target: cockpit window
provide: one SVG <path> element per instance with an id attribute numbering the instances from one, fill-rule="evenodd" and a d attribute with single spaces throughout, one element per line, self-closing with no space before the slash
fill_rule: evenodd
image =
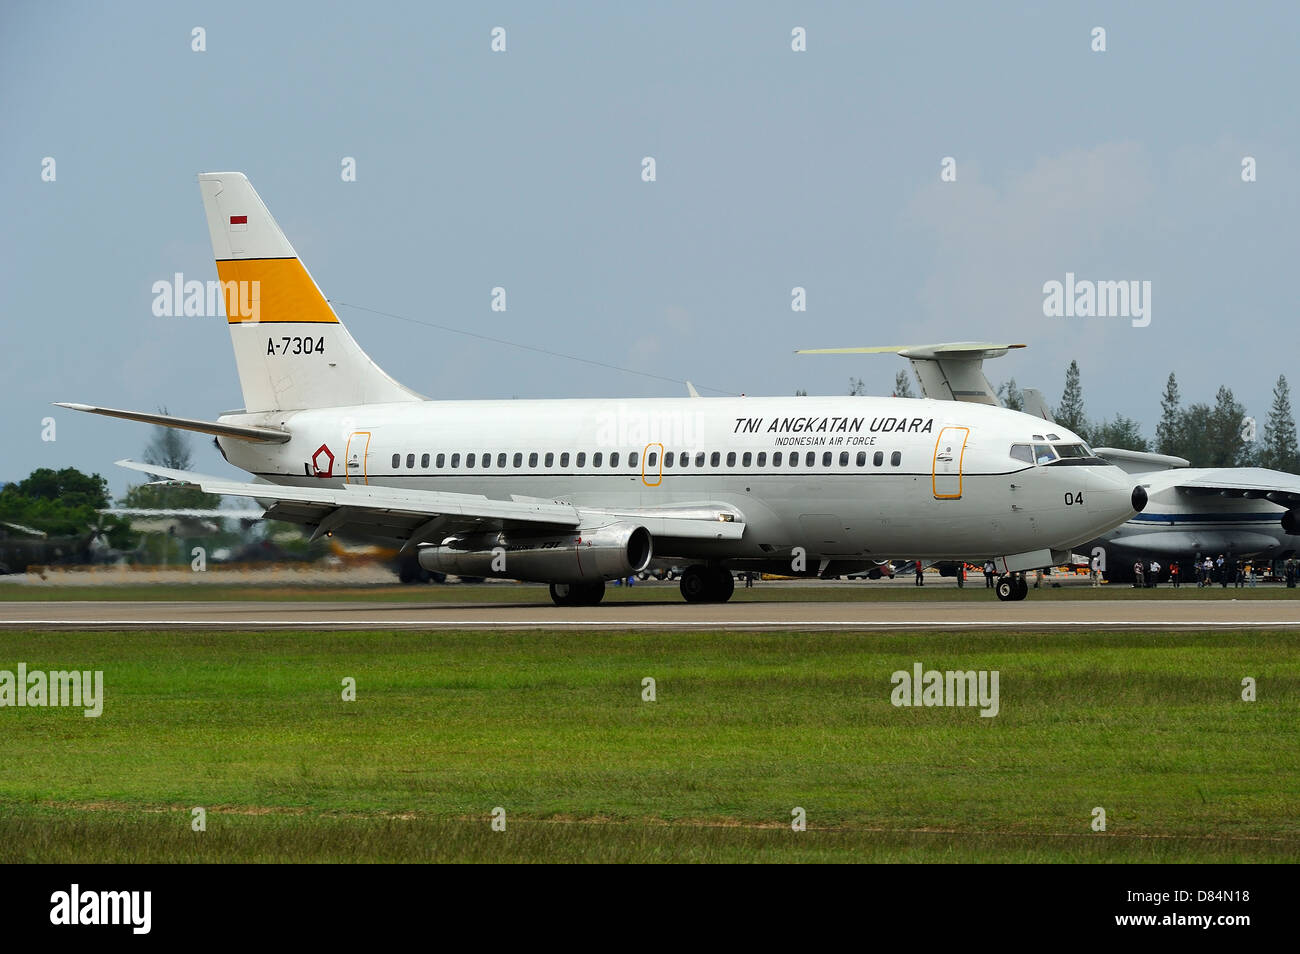
<path id="1" fill-rule="evenodd" d="M 1033 447 L 1034 456 L 1036 464 L 1046 464 L 1056 459 L 1056 454 L 1050 445 L 1044 444 L 1035 444 Z"/>
<path id="2" fill-rule="evenodd" d="M 1010 450 L 1010 456 L 1014 459 L 1033 464 L 1034 458 L 1030 445 L 1026 444 L 1013 444 Z"/>
<path id="3" fill-rule="evenodd" d="M 1085 458 L 1091 456 L 1088 449 L 1085 445 L 1081 444 L 1057 444 L 1053 445 L 1058 455 L 1062 458 Z"/>

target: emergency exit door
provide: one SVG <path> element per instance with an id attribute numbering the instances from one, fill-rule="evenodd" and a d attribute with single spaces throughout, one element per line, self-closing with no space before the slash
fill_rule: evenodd
<path id="1" fill-rule="evenodd" d="M 371 435 L 370 431 L 358 431 L 350 434 L 347 444 L 345 455 L 345 482 L 351 484 L 368 484 L 368 451 Z"/>
<path id="2" fill-rule="evenodd" d="M 960 427 L 943 427 L 940 432 L 935 447 L 932 471 L 932 484 L 933 494 L 936 499 L 959 499 L 962 495 L 962 471 L 964 451 L 970 428 Z"/>

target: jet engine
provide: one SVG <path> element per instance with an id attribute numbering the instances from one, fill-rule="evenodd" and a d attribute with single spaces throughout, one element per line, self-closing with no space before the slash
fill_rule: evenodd
<path id="1" fill-rule="evenodd" d="M 467 534 L 450 537 L 437 546 L 421 547 L 418 557 L 420 565 L 431 572 L 450 573 L 460 576 L 493 577 L 545 583 L 582 583 L 622 578 L 646 569 L 653 555 L 652 535 L 645 527 L 628 523 L 614 523 L 606 526 L 546 533 L 507 531 Z"/>

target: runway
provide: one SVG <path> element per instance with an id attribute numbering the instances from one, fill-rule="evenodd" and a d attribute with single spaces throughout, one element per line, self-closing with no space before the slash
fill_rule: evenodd
<path id="1" fill-rule="evenodd" d="M 724 604 L 649 603 L 611 603 L 587 608 L 558 608 L 549 603 L 475 604 L 470 603 L 203 601 L 188 602 L 104 601 L 0 603 L 0 629 L 81 630 L 154 630 L 191 629 L 244 631 L 409 629 L 430 631 L 460 629 L 671 630 L 826 630 L 869 631 L 950 629 L 1074 630 L 1113 629 L 1211 630 L 1240 628 L 1300 630 L 1300 604 L 1285 600 L 1188 600 L 1056 601 L 1035 603 L 1031 600 L 1017 603 L 927 602 L 736 602 Z"/>

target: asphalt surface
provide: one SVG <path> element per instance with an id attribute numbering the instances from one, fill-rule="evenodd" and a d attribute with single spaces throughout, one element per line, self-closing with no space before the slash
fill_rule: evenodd
<path id="1" fill-rule="evenodd" d="M 331 630 L 372 629 L 446 630 L 451 629 L 819 629 L 869 630 L 964 629 L 1142 629 L 1207 630 L 1241 628 L 1300 628 L 1300 601 L 1278 600 L 1229 601 L 1213 600 L 1034 601 L 1032 597 L 1022 602 L 740 602 L 724 604 L 690 604 L 666 599 L 664 603 L 611 603 L 587 608 L 561 608 L 537 602 L 506 604 L 437 603 L 212 601 L 162 602 L 97 601 L 0 603 L 0 629 L 126 629 L 147 630 L 192 629 L 257 631 L 280 629 Z"/>

